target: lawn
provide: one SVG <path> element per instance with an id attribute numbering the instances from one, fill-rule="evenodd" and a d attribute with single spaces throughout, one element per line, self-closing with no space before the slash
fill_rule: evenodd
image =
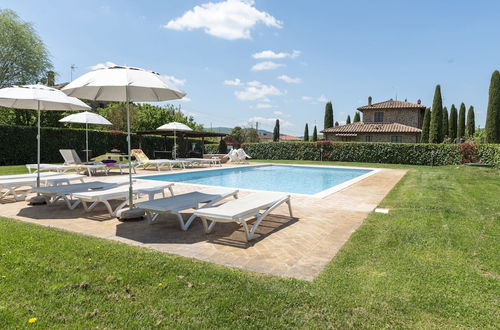
<path id="1" fill-rule="evenodd" d="M 500 234 L 500 170 L 458 166 L 436 167 L 341 163 L 329 163 L 337 165 L 352 165 L 406 168 L 410 170 L 380 205 L 392 210 L 388 215 L 372 213 L 315 281 L 309 282 L 275 277 L 224 267 L 118 243 L 7 219 L 0 218 L 0 325 L 9 328 L 33 327 L 50 328 L 202 328 L 379 328 L 386 327 L 409 328 L 496 328 L 500 322 L 498 306 L 500 293 Z M 28 323 L 29 318 L 36 318 L 36 322 Z M 0 174 L 8 171 L 0 168 Z"/>

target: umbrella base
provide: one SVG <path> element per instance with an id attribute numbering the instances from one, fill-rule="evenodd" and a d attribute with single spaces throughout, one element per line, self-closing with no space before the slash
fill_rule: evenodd
<path id="1" fill-rule="evenodd" d="M 42 196 L 34 196 L 28 199 L 28 204 L 31 205 L 39 205 L 46 204 L 46 199 Z"/>
<path id="2" fill-rule="evenodd" d="M 123 209 L 118 212 L 117 217 L 120 221 L 129 221 L 140 220 L 144 218 L 145 212 L 144 210 L 140 208 L 136 208 L 130 209 L 126 208 L 128 209 Z"/>

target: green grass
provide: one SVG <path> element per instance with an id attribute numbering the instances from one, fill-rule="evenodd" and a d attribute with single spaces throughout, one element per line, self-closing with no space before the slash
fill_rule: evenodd
<path id="1" fill-rule="evenodd" d="M 286 279 L 239 270 L 40 226 L 0 218 L 0 324 L 7 328 L 37 327 L 44 328 L 241 328 L 457 328 L 496 328 L 500 322 L 498 307 L 500 291 L 499 225 L 500 205 L 500 175 L 498 170 L 459 166 L 437 167 L 404 166 L 409 172 L 383 201 L 381 206 L 392 209 L 388 215 L 372 213 L 314 282 Z M 398 168 L 403 166 L 394 165 L 354 164 Z M 28 324 L 28 318 L 37 317 L 37 323 Z"/>

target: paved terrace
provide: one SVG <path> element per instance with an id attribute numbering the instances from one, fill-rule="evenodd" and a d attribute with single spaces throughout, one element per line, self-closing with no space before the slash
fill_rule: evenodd
<path id="1" fill-rule="evenodd" d="M 92 212 L 86 214 L 81 206 L 74 210 L 68 210 L 62 202 L 52 206 L 30 206 L 25 202 L 0 201 L 0 215 L 42 225 L 54 227 L 82 234 L 94 236 L 224 265 L 275 275 L 312 281 L 330 261 L 372 210 L 377 206 L 394 186 L 406 174 L 405 170 L 382 169 L 376 173 L 348 187 L 322 199 L 292 194 L 293 220 L 289 217 L 286 204 L 282 205 L 261 222 L 253 241 L 246 243 L 244 230 L 236 223 L 217 224 L 211 234 L 205 235 L 201 221 L 196 220 L 187 232 L 181 231 L 175 216 L 161 216 L 160 220 L 150 226 L 146 221 L 121 222 L 116 219 L 110 219 L 103 205 Z M 175 183 L 174 192 L 178 194 L 196 190 L 197 186 Z M 137 175 L 158 174 L 155 170 L 140 170 Z M 105 180 L 106 176 L 96 176 L 87 180 Z M 240 191 L 240 197 L 250 193 L 245 191 Z M 191 215 L 189 211 L 184 214 L 185 219 Z M 173 170 L 175 174 L 181 170 Z"/>

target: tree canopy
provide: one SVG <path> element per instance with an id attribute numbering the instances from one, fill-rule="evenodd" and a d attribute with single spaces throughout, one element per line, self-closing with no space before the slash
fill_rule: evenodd
<path id="1" fill-rule="evenodd" d="M 487 143 L 500 143 L 500 72 L 497 70 L 493 72 L 490 83 L 489 92 L 489 98 L 487 112 L 485 131 L 485 139 Z"/>
<path id="2" fill-rule="evenodd" d="M 449 132 L 449 125 L 448 110 L 446 106 L 443 109 L 443 111 L 442 116 L 443 114 L 442 123 L 442 133 L 443 139 L 449 136 L 448 134 Z"/>
<path id="3" fill-rule="evenodd" d="M 279 119 L 276 119 L 275 125 L 273 131 L 273 140 L 274 142 L 278 142 L 280 137 L 280 124 Z"/>
<path id="4" fill-rule="evenodd" d="M 308 125 L 306 122 L 304 130 L 304 135 L 303 140 L 305 141 L 309 141 L 309 132 Z"/>
<path id="5" fill-rule="evenodd" d="M 326 129 L 332 127 L 333 127 L 334 123 L 333 110 L 332 102 L 330 101 L 331 102 L 327 102 L 325 106 L 324 125 L 324 129 Z"/>
<path id="6" fill-rule="evenodd" d="M 356 112 L 353 119 L 354 124 L 356 122 L 360 122 L 361 118 L 360 117 L 360 113 L 358 112 Z"/>
<path id="7" fill-rule="evenodd" d="M 421 138 L 421 143 L 428 143 L 429 141 L 429 133 L 431 116 L 430 112 L 430 108 L 426 108 L 425 111 L 423 119 L 422 129 Z"/>
<path id="8" fill-rule="evenodd" d="M 449 119 L 448 131 L 448 135 L 452 140 L 453 142 L 457 136 L 457 125 L 458 115 L 457 110 L 454 104 L 453 103 L 450 110 Z"/>
<path id="9" fill-rule="evenodd" d="M 475 120 L 474 107 L 472 106 L 470 106 L 467 113 L 466 126 L 466 136 L 470 138 L 473 138 L 475 134 Z"/>
<path id="10" fill-rule="evenodd" d="M 442 111 L 443 111 L 442 102 L 441 90 L 440 85 L 436 85 L 433 102 L 431 110 L 431 117 L 429 135 L 429 143 L 441 143 L 443 139 L 442 134 L 442 116 L 443 118 Z"/>
<path id="11" fill-rule="evenodd" d="M 464 103 L 461 103 L 459 112 L 458 117 L 457 135 L 456 137 L 460 139 L 463 139 L 465 135 L 465 125 L 466 111 L 466 107 Z"/>
<path id="12" fill-rule="evenodd" d="M 313 131 L 312 140 L 314 142 L 316 142 L 318 139 L 317 128 L 315 124 Z"/>

